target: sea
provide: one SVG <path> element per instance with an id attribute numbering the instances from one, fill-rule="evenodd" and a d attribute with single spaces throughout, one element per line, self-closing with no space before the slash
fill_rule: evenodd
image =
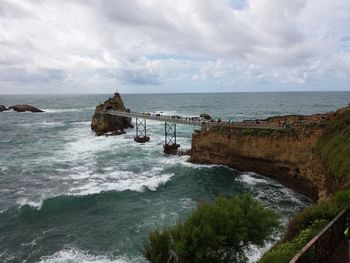
<path id="1" fill-rule="evenodd" d="M 9 105 L 25 103 L 44 109 L 43 113 L 0 112 L 0 262 L 43 262 L 74 263 L 83 262 L 126 263 L 147 262 L 143 257 L 141 251 L 150 231 L 178 223 L 185 219 L 200 202 L 213 200 L 222 195 L 229 197 L 248 192 L 267 207 L 274 209 L 279 214 L 284 226 L 295 213 L 313 204 L 311 200 L 266 177 L 250 172 L 243 172 L 220 165 L 203 165 L 188 163 L 188 156 L 168 156 L 163 153 L 164 135 L 164 123 L 147 120 L 147 132 L 151 139 L 148 143 L 140 144 L 134 142 L 135 129 L 128 129 L 123 136 L 95 136 L 90 127 L 95 107 L 113 94 L 75 95 L 0 95 L 0 104 Z M 322 113 L 346 106 L 350 103 L 350 92 L 282 92 L 278 93 L 227 93 L 193 94 L 122 94 L 125 105 L 133 111 L 156 113 L 167 115 L 197 116 L 202 113 L 209 113 L 213 118 L 230 119 L 237 121 L 269 117 L 274 115 Z M 183 149 L 190 149 L 193 126 L 177 125 L 177 139 Z M 264 247 L 250 246 L 246 253 L 250 262 L 255 262 L 273 243 L 267 242 Z"/>

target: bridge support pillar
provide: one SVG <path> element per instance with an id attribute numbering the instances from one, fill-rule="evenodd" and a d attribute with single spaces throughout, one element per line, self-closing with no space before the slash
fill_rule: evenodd
<path id="1" fill-rule="evenodd" d="M 140 118 L 136 118 L 136 136 L 134 138 L 135 141 L 139 143 L 144 143 L 149 141 L 150 139 L 151 138 L 147 136 L 146 131 L 146 119 Z"/>
<path id="2" fill-rule="evenodd" d="M 169 154 L 177 154 L 178 150 L 178 149 L 180 146 L 180 145 L 176 143 L 176 123 L 169 123 L 165 122 L 165 136 L 164 153 Z"/>

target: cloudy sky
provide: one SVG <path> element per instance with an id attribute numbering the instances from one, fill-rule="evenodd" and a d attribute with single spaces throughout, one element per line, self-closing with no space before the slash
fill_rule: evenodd
<path id="1" fill-rule="evenodd" d="M 111 93 L 117 89 L 124 93 L 173 92 L 208 92 L 318 90 L 350 90 L 350 0 L 157 0 L 0 0 L 0 94 L 19 93 Z"/>

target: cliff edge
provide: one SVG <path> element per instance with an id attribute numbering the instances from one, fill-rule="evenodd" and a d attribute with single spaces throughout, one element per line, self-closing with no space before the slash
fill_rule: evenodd
<path id="1" fill-rule="evenodd" d="M 274 179 L 286 186 L 309 197 L 314 200 L 327 199 L 338 189 L 347 184 L 350 172 L 349 168 L 339 160 L 339 153 L 344 154 L 343 144 L 348 141 L 350 151 L 350 104 L 349 106 L 327 114 L 316 114 L 308 116 L 294 115 L 272 117 L 264 120 L 264 124 L 287 124 L 282 129 L 251 128 L 213 127 L 195 132 L 192 137 L 192 148 L 190 161 L 195 163 L 216 164 L 223 164 L 242 171 L 252 171 Z M 333 154 L 332 161 L 328 158 Z"/>

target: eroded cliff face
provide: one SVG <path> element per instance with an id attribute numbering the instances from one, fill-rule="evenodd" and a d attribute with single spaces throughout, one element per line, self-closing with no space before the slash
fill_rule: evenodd
<path id="1" fill-rule="evenodd" d="M 320 138 L 328 123 L 344 109 L 323 115 L 319 114 L 310 116 L 287 116 L 271 118 L 265 120 L 270 123 L 293 120 L 293 128 L 277 130 L 261 129 L 227 128 L 215 128 L 203 129 L 194 133 L 192 137 L 192 141 L 191 162 L 210 164 L 221 164 L 229 166 L 242 171 L 252 171 L 269 177 L 275 179 L 284 185 L 301 193 L 315 200 L 328 198 L 338 186 L 339 182 L 329 174 L 327 169 L 314 149 L 314 147 Z M 350 110 L 349 107 L 344 110 Z"/>
<path id="2" fill-rule="evenodd" d="M 116 135 L 124 133 L 124 129 L 131 127 L 133 127 L 131 123 L 131 118 L 115 116 L 106 114 L 103 113 L 109 110 L 126 111 L 126 109 L 119 93 L 114 93 L 114 97 L 110 98 L 103 103 L 97 106 L 94 114 L 92 118 L 91 128 L 98 136 L 106 134 Z"/>

